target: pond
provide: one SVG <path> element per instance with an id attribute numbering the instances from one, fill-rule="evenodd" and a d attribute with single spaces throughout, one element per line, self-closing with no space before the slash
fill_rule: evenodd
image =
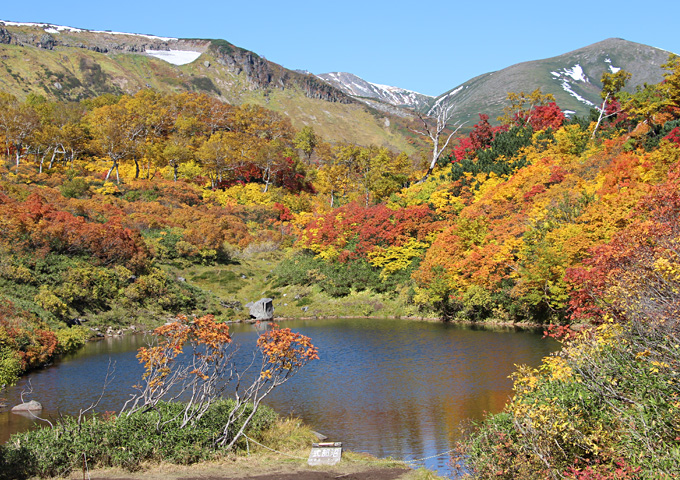
<path id="1" fill-rule="evenodd" d="M 483 418 L 486 412 L 500 412 L 512 393 L 512 381 L 508 378 L 518 364 L 539 365 L 541 358 L 560 347 L 557 343 L 534 332 L 496 331 L 445 324 L 381 319 L 287 320 L 283 325 L 310 337 L 319 350 L 320 360 L 311 363 L 289 382 L 273 392 L 266 402 L 281 414 L 297 416 L 333 441 L 341 441 L 346 449 L 406 460 L 419 459 L 447 451 L 459 439 L 461 422 Z M 31 387 L 33 392 L 24 398 L 38 400 L 44 405 L 42 416 L 55 420 L 61 414 L 75 415 L 100 397 L 107 369 L 115 364 L 115 371 L 97 410 L 101 412 L 119 410 L 131 392 L 130 386 L 139 381 L 143 370 L 135 357 L 137 348 L 147 343 L 143 335 L 104 339 L 88 344 L 84 349 L 52 366 L 32 373 L 4 393 L 9 406 L 19 403 L 21 392 Z M 0 414 L 0 441 L 5 442 L 11 433 L 31 428 L 34 420 L 3 410 Z M 239 355 L 244 359 L 251 355 L 257 336 L 254 325 L 232 325 L 234 341 L 240 345 Z M 442 456 L 420 463 L 445 474 L 449 467 L 449 456 Z"/>

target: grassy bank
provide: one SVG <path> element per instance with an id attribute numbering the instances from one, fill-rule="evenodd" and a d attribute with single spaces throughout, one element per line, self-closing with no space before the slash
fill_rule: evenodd
<path id="1" fill-rule="evenodd" d="M 276 273 L 282 262 L 290 253 L 278 249 L 273 251 L 239 255 L 228 264 L 211 266 L 170 264 L 163 266 L 172 276 L 185 278 L 188 284 L 216 297 L 221 310 L 217 315 L 229 320 L 243 320 L 250 316 L 245 304 L 266 297 L 274 299 L 275 317 L 292 318 L 323 317 L 407 317 L 438 318 L 434 312 L 419 312 L 409 305 L 406 291 L 377 292 L 370 288 L 359 291 L 352 289 L 345 296 L 331 296 L 317 284 L 301 285 L 282 285 L 280 278 Z"/>
<path id="2" fill-rule="evenodd" d="M 7 444 L 0 447 L 0 478 L 12 480 L 34 478 L 80 478 L 84 475 L 104 479 L 133 478 L 150 480 L 159 479 L 204 478 L 245 478 L 260 476 L 284 477 L 288 475 L 309 475 L 313 478 L 323 475 L 381 479 L 396 478 L 411 480 L 440 478 L 426 469 L 412 470 L 405 463 L 389 459 L 378 459 L 369 455 L 344 451 L 341 463 L 335 466 L 311 467 L 307 465 L 311 444 L 318 440 L 310 428 L 296 419 L 279 417 L 267 408 L 262 408 L 248 430 L 248 439 L 239 442 L 236 448 L 228 451 L 210 447 L 211 433 L 210 425 L 216 423 L 228 402 L 218 405 L 200 427 L 183 433 L 173 425 L 165 426 L 164 434 L 153 434 L 157 429 L 153 412 L 129 418 L 106 416 L 96 416 L 79 423 L 72 419 L 64 419 L 52 428 L 46 428 L 13 436 Z M 175 408 L 169 404 L 161 408 Z"/>

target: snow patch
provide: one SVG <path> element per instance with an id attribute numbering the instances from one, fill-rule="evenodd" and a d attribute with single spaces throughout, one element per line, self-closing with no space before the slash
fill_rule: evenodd
<path id="1" fill-rule="evenodd" d="M 179 38 L 169 37 L 163 37 L 152 35 L 130 33 L 107 31 L 95 31 L 65 26 L 54 25 L 45 23 L 16 22 L 0 20 L 3 23 L 8 26 L 23 26 L 43 28 L 47 33 L 59 33 L 63 31 L 74 32 L 74 33 L 85 32 L 97 33 L 115 35 L 125 35 L 134 36 L 163 41 L 175 41 Z"/>
<path id="2" fill-rule="evenodd" d="M 417 92 L 410 90 L 392 86 L 377 84 L 369 82 L 372 85 L 378 88 L 383 89 L 387 91 L 394 92 L 406 93 L 411 94 L 422 95 L 418 92 Z"/>
<path id="3" fill-rule="evenodd" d="M 460 86 L 452 91 L 446 96 L 447 98 L 452 96 L 455 95 L 461 91 L 464 87 L 462 84 L 461 86 Z"/>
<path id="4" fill-rule="evenodd" d="M 146 50 L 146 54 L 156 58 L 158 58 L 174 65 L 183 65 L 188 64 L 196 60 L 201 54 L 202 52 L 178 50 Z"/>
<path id="5" fill-rule="evenodd" d="M 586 77 L 582 67 L 578 63 L 569 69 L 564 69 L 564 73 L 569 76 L 576 81 L 588 82 L 588 78 Z"/>
<path id="6" fill-rule="evenodd" d="M 447 99 L 455 95 L 468 86 L 461 85 L 444 96 L 437 99 L 430 109 L 427 113 L 431 117 L 438 107 Z M 450 105 L 445 108 L 451 108 L 451 105 Z"/>
<path id="7" fill-rule="evenodd" d="M 95 33 L 115 35 L 120 35 L 135 36 L 154 40 L 165 41 L 175 41 L 179 38 L 169 37 L 163 37 L 152 35 L 143 34 L 129 33 L 122 32 L 106 31 L 89 31 Z"/>
<path id="8" fill-rule="evenodd" d="M 613 66 L 612 63 L 612 61 L 608 56 L 604 61 L 609 64 L 609 69 L 612 73 L 616 73 L 621 70 L 621 68 Z"/>
<path id="9" fill-rule="evenodd" d="M 46 32 L 51 33 L 58 33 L 62 31 L 76 32 L 82 32 L 83 30 L 77 28 L 65 26 L 59 26 L 50 24 L 42 23 L 18 22 L 6 21 L 2 20 L 1 22 L 8 26 L 24 26 L 33 27 L 44 28 Z"/>
<path id="10" fill-rule="evenodd" d="M 573 90 L 571 85 L 568 80 L 563 80 L 562 84 L 561 85 L 564 90 L 579 101 L 586 104 L 590 106 L 595 106 L 593 103 L 586 99 L 582 97 Z"/>
<path id="11" fill-rule="evenodd" d="M 553 72 L 550 72 L 553 76 L 557 78 L 561 77 L 561 73 L 555 71 L 551 71 Z"/>

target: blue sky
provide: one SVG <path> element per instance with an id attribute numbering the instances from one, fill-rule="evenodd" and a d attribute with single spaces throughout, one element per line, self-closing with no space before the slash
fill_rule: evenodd
<path id="1" fill-rule="evenodd" d="M 25 22 L 42 22 L 98 30 L 108 30 L 176 37 L 221 38 L 291 69 L 304 69 L 316 74 L 337 71 L 353 73 L 371 82 L 392 85 L 431 95 L 438 95 L 475 76 L 520 62 L 555 56 L 612 37 L 618 37 L 680 53 L 680 36 L 673 24 L 680 16 L 680 2 L 664 0 L 650 4 L 621 0 L 553 2 L 549 1 L 394 1 L 346 0 L 342 2 L 266 0 L 178 1 L 121 0 L 106 2 L 71 0 L 53 1 L 35 0 L 30 2 L 6 2 L 0 9 L 0 19 Z"/>

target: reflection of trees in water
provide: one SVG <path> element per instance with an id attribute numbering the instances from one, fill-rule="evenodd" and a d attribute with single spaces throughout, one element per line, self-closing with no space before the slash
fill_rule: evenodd
<path id="1" fill-rule="evenodd" d="M 307 366 L 305 371 L 271 396 L 266 402 L 282 414 L 294 413 L 333 441 L 343 441 L 347 449 L 369 452 L 380 457 L 419 458 L 446 450 L 459 437 L 459 422 L 468 419 L 480 419 L 485 412 L 499 412 L 512 392 L 509 377 L 514 364 L 538 365 L 541 358 L 557 347 L 537 334 L 481 331 L 434 323 L 418 323 L 398 320 L 335 319 L 308 321 L 287 321 L 283 325 L 310 337 L 319 349 L 320 360 Z M 141 376 L 141 369 L 135 357 L 137 347 L 145 345 L 143 335 L 109 339 L 87 346 L 85 350 L 55 366 L 33 373 L 34 398 L 44 404 L 44 415 L 75 413 L 99 395 L 109 357 L 117 363 L 114 381 L 100 407 L 101 411 L 118 410 L 127 398 L 129 387 Z M 240 344 L 240 361 L 247 362 L 258 334 L 252 325 L 231 325 L 235 343 Z M 0 441 L 8 430 L 26 429 L 26 425 L 10 424 L 5 413 L 0 413 Z M 19 385 L 7 392 L 8 402 L 12 406 L 14 392 L 21 389 Z"/>

